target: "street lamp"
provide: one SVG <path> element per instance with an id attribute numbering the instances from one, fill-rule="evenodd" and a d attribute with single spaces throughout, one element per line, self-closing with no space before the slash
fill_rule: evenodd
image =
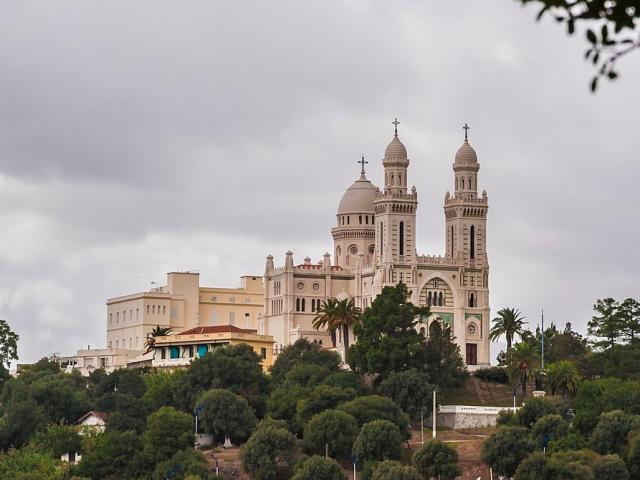
<path id="1" fill-rule="evenodd" d="M 205 406 L 203 402 L 195 407 L 194 413 L 195 417 L 195 441 L 194 448 L 197 448 L 198 444 L 198 417 L 200 413 L 201 413 Z"/>

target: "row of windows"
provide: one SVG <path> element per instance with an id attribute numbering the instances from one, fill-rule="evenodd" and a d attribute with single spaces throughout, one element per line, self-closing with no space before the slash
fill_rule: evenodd
<path id="1" fill-rule="evenodd" d="M 277 314 L 282 313 L 283 309 L 283 299 L 277 299 L 271 301 L 271 308 L 272 314 Z"/>
<path id="2" fill-rule="evenodd" d="M 475 225 L 470 226 L 470 259 L 475 259 L 476 239 Z M 451 251 L 451 255 L 454 255 L 455 251 L 455 245 L 454 228 L 452 225 L 450 231 Z"/>
<path id="3" fill-rule="evenodd" d="M 432 306 L 444 306 L 444 296 L 443 292 L 433 292 L 429 291 L 427 294 L 427 305 Z"/>
<path id="4" fill-rule="evenodd" d="M 276 296 L 281 294 L 281 282 L 279 281 L 275 281 L 273 285 L 274 291 L 274 295 Z"/>
<path id="5" fill-rule="evenodd" d="M 191 345 L 182 347 L 174 346 L 162 348 L 160 350 L 160 358 L 164 359 L 168 358 L 172 359 L 202 357 L 207 353 L 222 345 L 218 344 L 204 345 L 200 345 Z M 259 356 L 261 360 L 265 360 L 267 356 L 267 349 L 261 346 Z"/>
<path id="6" fill-rule="evenodd" d="M 395 183 L 395 179 L 394 174 L 390 174 L 392 175 L 387 175 L 388 185 L 392 185 L 390 186 L 396 185 Z M 403 174 L 399 173 L 397 179 L 397 186 L 401 186 L 403 185 L 402 180 L 402 175 Z"/>
<path id="7" fill-rule="evenodd" d="M 374 225 L 374 215 L 358 215 L 358 221 L 360 225 L 364 224 L 367 225 L 369 224 Z M 339 222 L 340 225 L 350 225 L 350 216 L 348 215 L 344 215 L 340 217 Z"/>
<path id="8" fill-rule="evenodd" d="M 306 312 L 306 298 L 296 298 L 296 312 Z M 311 312 L 318 312 L 322 305 L 322 299 L 311 299 Z"/>
<path id="9" fill-rule="evenodd" d="M 218 297 L 216 296 L 211 296 L 210 299 L 211 302 L 216 302 L 218 301 Z M 229 303 L 236 303 L 236 297 L 229 297 Z M 245 297 L 244 299 L 244 303 L 251 303 L 251 298 L 249 297 Z"/>
<path id="10" fill-rule="evenodd" d="M 123 338 L 121 342 L 119 339 L 115 341 L 115 348 L 117 349 L 121 348 L 126 349 L 126 348 L 130 349 L 139 348 L 140 346 L 140 341 L 139 337 L 135 337 L 135 344 L 133 337 L 128 337 L 128 348 L 127 345 L 127 338 Z M 109 341 L 109 348 L 113 348 L 113 341 Z"/>
<path id="11" fill-rule="evenodd" d="M 459 177 L 461 178 L 456 177 L 456 185 L 455 187 L 457 191 L 458 189 L 459 184 L 460 185 L 460 189 L 465 189 L 465 178 L 463 177 Z M 473 189 L 473 177 L 468 177 L 467 183 L 466 184 L 469 190 Z"/>

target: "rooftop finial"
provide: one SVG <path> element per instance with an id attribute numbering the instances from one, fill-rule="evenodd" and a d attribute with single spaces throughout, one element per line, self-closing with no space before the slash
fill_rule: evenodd
<path id="1" fill-rule="evenodd" d="M 470 128 L 467 124 L 466 122 L 463 127 L 463 128 L 465 131 L 465 142 L 468 141 L 468 131 Z"/>
<path id="2" fill-rule="evenodd" d="M 368 161 L 365 161 L 364 156 L 365 155 L 362 155 L 361 160 L 356 163 L 362 164 L 361 165 L 361 175 L 364 175 L 365 173 L 365 164 L 368 164 Z"/>
<path id="3" fill-rule="evenodd" d="M 398 134 L 398 126 L 400 123 L 397 119 L 396 117 L 395 119 L 392 123 L 395 127 L 395 135 L 397 138 Z"/>

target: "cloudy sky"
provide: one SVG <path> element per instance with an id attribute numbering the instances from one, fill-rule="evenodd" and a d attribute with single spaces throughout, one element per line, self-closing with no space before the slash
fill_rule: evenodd
<path id="1" fill-rule="evenodd" d="M 200 270 L 203 285 L 234 286 L 242 274 L 261 274 L 269 252 L 281 263 L 286 249 L 293 249 L 298 260 L 331 251 L 330 229 L 341 194 L 359 174 L 357 161 L 363 152 L 369 161 L 368 177 L 380 184 L 381 160 L 396 116 L 411 160 L 409 181 L 419 189 L 418 252 L 436 254 L 444 251 L 443 196 L 452 186 L 451 162 L 462 140 L 462 124 L 468 122 L 481 165 L 480 184 L 490 195 L 489 248 L 492 311 L 508 305 L 520 308 L 534 324 L 542 307 L 547 320 L 584 329 L 596 298 L 638 296 L 640 229 L 637 210 L 640 160 L 637 154 L 640 52 L 623 60 L 620 80 L 603 86 L 595 97 L 587 91 L 591 70 L 583 61 L 584 39 L 570 38 L 553 22 L 535 23 L 535 9 L 525 9 L 512 0 L 420 1 L 146 1 L 132 2 L 1 2 L 0 40 L 0 314 L 20 335 L 20 361 L 32 361 L 54 352 L 70 354 L 80 347 L 105 345 L 106 298 L 146 289 L 170 270 Z"/>

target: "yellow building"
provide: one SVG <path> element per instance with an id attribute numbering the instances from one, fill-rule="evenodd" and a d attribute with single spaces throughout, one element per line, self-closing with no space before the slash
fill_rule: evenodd
<path id="1" fill-rule="evenodd" d="M 152 366 L 159 368 L 174 368 L 189 365 L 192 360 L 203 356 L 208 352 L 212 351 L 222 346 L 244 344 L 250 345 L 261 360 L 262 367 L 266 372 L 273 363 L 273 337 L 271 336 L 257 334 L 256 330 L 239 328 L 232 325 L 224 325 L 222 326 L 214 326 L 196 327 L 178 334 L 156 337 L 155 341 Z"/>
<path id="2" fill-rule="evenodd" d="M 174 331 L 183 331 L 202 326 L 219 326 L 230 325 L 245 329 L 259 330 L 262 334 L 262 318 L 264 302 L 264 292 L 262 276 L 241 276 L 241 284 L 236 288 L 201 287 L 199 283 L 199 272 L 169 272 L 165 285 L 142 292 L 107 299 L 107 347 L 114 349 L 124 349 L 142 351 L 147 337 L 156 326 L 169 327 Z"/>

